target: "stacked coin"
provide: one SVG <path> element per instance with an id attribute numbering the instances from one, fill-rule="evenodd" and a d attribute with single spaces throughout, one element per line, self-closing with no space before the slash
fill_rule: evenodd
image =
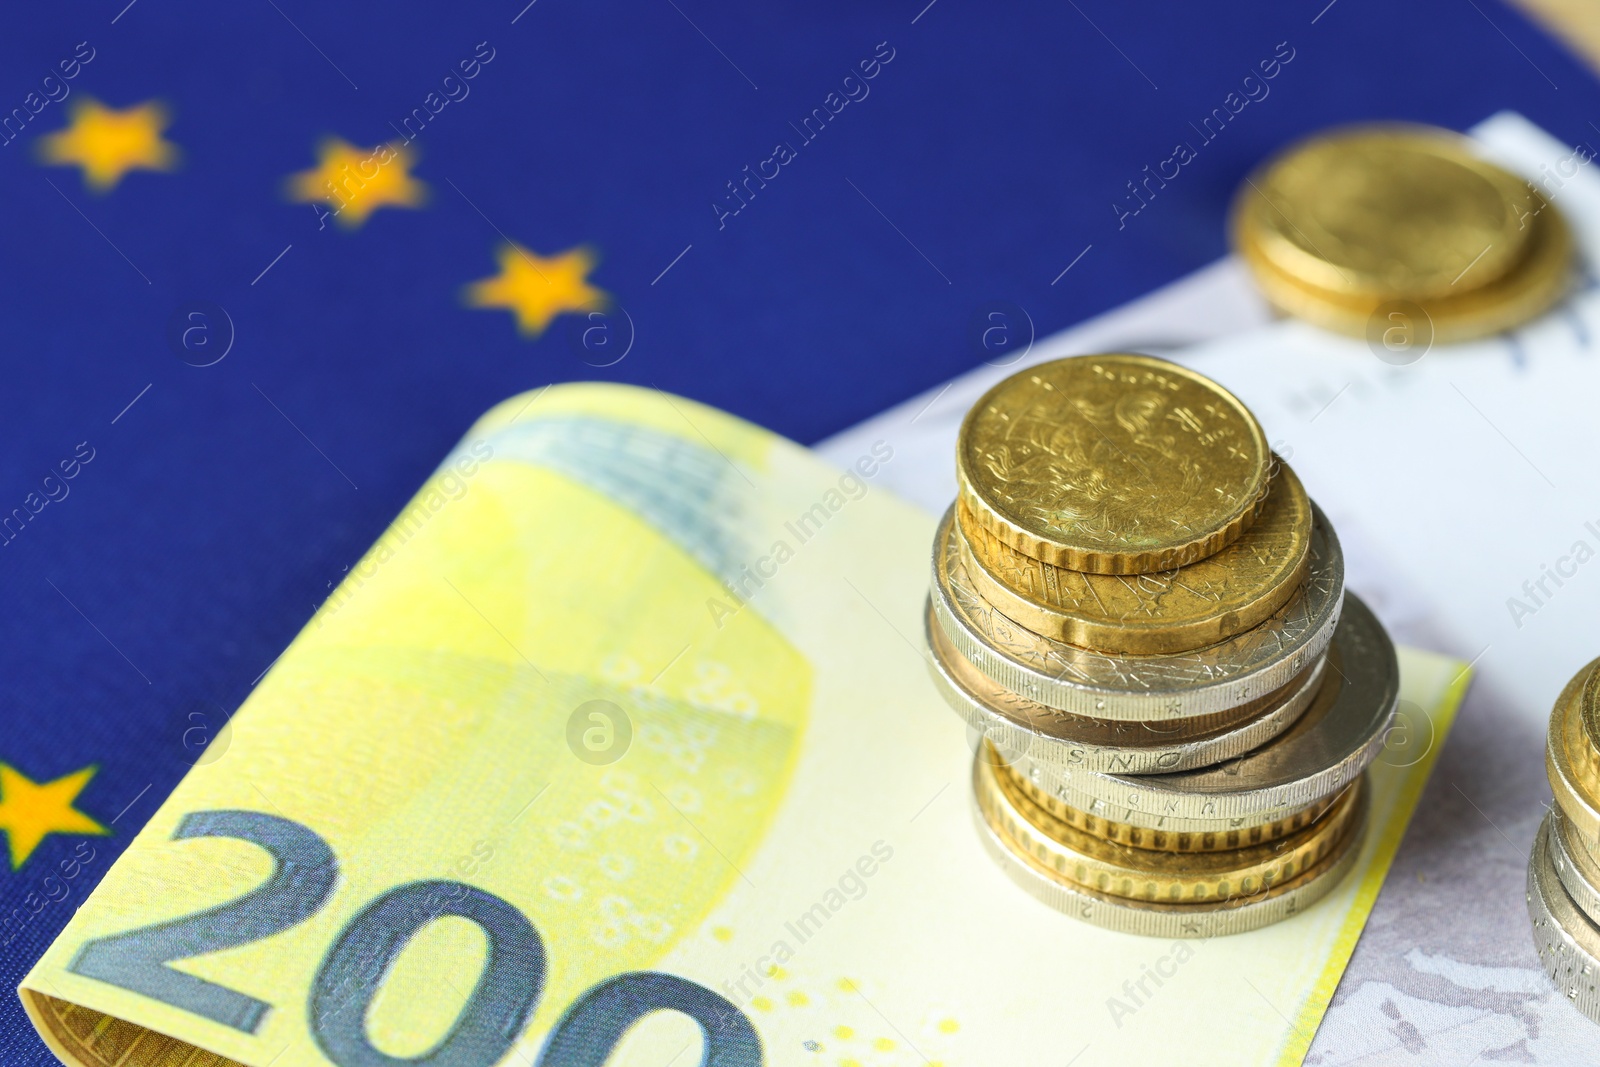
<path id="1" fill-rule="evenodd" d="M 1600 858 L 1600 672 L 1598 659 L 1584 667 L 1561 691 L 1551 716 L 1546 747 L 1547 772 L 1556 802 L 1540 826 L 1531 855 L 1527 879 L 1527 902 L 1534 929 L 1534 940 L 1547 972 L 1560 991 L 1591 1019 L 1600 1023 Z"/>
<path id="2" fill-rule="evenodd" d="M 1481 157 L 1468 138 L 1426 125 L 1386 124 L 1342 128 L 1301 142 L 1266 162 L 1241 187 L 1232 211 L 1232 242 L 1269 300 L 1286 313 L 1396 349 L 1408 348 L 1424 330 L 1423 342 L 1462 340 L 1508 329 L 1548 308 L 1566 291 L 1572 277 L 1573 243 L 1569 228 L 1540 189 Z"/>
<path id="3" fill-rule="evenodd" d="M 1397 664 L 1389 638 L 1365 605 L 1345 593 L 1338 539 L 1293 472 L 1271 454 L 1260 426 L 1240 400 L 1198 373 L 1150 356 L 1113 354 L 1063 359 L 1027 369 L 992 388 L 966 416 L 957 448 L 959 494 L 936 534 L 927 633 L 936 682 L 950 705 L 983 736 L 972 768 L 977 819 L 989 850 L 1017 882 L 1051 905 L 1099 925 L 1159 936 L 1209 936 L 1249 929 L 1288 916 L 1326 893 L 1354 863 L 1368 815 L 1363 771 L 1380 748 L 1397 699 Z"/>

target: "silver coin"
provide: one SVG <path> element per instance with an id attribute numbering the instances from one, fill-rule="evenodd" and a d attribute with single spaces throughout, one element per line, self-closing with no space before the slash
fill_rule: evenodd
<path id="1" fill-rule="evenodd" d="M 1256 627 L 1206 648 L 1173 655 L 1132 656 L 1098 653 L 1038 635 L 1001 614 L 978 593 L 959 557 L 952 509 L 945 513 L 934 542 L 931 597 L 939 624 L 954 646 L 987 676 L 1009 690 L 1049 707 L 1094 718 L 1128 721 L 1168 721 L 1223 712 L 1283 686 L 1325 650 L 1338 620 L 1344 576 L 1343 556 L 1337 539 L 1322 512 L 1313 505 L 1314 523 L 1307 583 L 1283 608 Z"/>
<path id="2" fill-rule="evenodd" d="M 1533 926 L 1533 938 L 1542 966 L 1560 993 L 1591 1021 L 1600 1022 L 1600 931 L 1584 914 L 1564 889 L 1551 858 L 1552 819 L 1548 813 L 1540 826 L 1529 861 L 1526 888 L 1527 906 Z"/>
<path id="3" fill-rule="evenodd" d="M 1369 814 L 1365 796 L 1361 798 L 1362 809 L 1341 841 L 1336 852 L 1299 877 L 1257 893 L 1212 904 L 1166 904 L 1117 898 L 1066 882 L 1014 851 L 1003 832 L 990 825 L 974 799 L 973 808 L 979 834 L 988 852 L 1011 880 L 1043 903 L 1074 918 L 1116 931 L 1153 937 L 1206 939 L 1249 931 L 1286 919 L 1308 908 L 1337 887 L 1354 866 L 1364 841 Z"/>
<path id="4" fill-rule="evenodd" d="M 1559 808 L 1553 808 L 1547 818 L 1550 823 L 1547 847 L 1550 861 L 1568 895 L 1592 922 L 1600 924 L 1600 889 L 1591 878 L 1597 864 L 1582 842 L 1573 840 L 1576 828 L 1572 822 L 1563 817 Z"/>
<path id="5" fill-rule="evenodd" d="M 1025 757 L 1048 765 L 1134 775 L 1173 773 L 1209 766 L 1254 749 L 1285 731 L 1311 703 L 1325 671 L 1325 657 L 1319 657 L 1281 690 L 1265 695 L 1258 708 L 1241 715 L 1225 713 L 1215 721 L 1130 722 L 1089 718 L 1046 707 L 1009 691 L 980 672 L 953 647 L 937 624 L 930 607 L 925 616 L 933 680 L 948 704 L 966 723 L 996 747 L 1008 764 Z"/>
<path id="6" fill-rule="evenodd" d="M 1329 669 L 1311 704 L 1283 735 L 1242 756 L 1213 767 L 1176 774 L 1127 776 L 1059 766 L 1025 758 L 1012 763 L 1032 784 L 1063 802 L 1109 820 L 1157 829 L 1201 829 L 1171 820 L 1242 820 L 1247 823 L 1262 822 L 1332 795 L 1359 775 L 1383 747 L 1398 700 L 1399 673 L 1394 647 L 1379 621 L 1356 595 L 1350 594 L 1328 654 Z"/>

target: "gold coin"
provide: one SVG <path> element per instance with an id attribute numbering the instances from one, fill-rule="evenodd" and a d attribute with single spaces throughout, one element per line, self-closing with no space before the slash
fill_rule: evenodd
<path id="1" fill-rule="evenodd" d="M 1272 467 L 1264 433 L 1252 414 L 1236 397 L 1202 375 L 1167 361 L 1139 355 L 1112 354 L 1061 359 L 1029 368 L 995 385 L 971 408 L 962 425 L 957 447 L 958 491 L 976 523 L 1019 552 L 1058 566 L 1104 574 L 1130 574 L 1169 569 L 1203 558 L 1235 540 L 1254 519 L 1268 488 Z"/>
<path id="2" fill-rule="evenodd" d="M 1131 575 L 1101 575 L 1066 569 L 1034 559 L 1009 546 L 976 522 L 968 508 L 958 505 L 960 554 L 977 591 L 1003 615 L 1039 634 L 1099 652 L 1142 655 L 1179 653 L 1205 647 L 1250 629 L 1277 611 L 1300 588 L 1308 569 L 1313 521 L 1310 500 L 1298 478 L 1288 467 L 1276 461 L 1277 471 L 1258 517 L 1236 541 L 1208 557 L 1171 570 Z"/>
<path id="3" fill-rule="evenodd" d="M 1397 332 L 1403 347 L 1419 346 L 1424 352 L 1430 342 L 1449 343 L 1491 335 L 1515 327 L 1545 311 L 1568 291 L 1573 277 L 1573 240 L 1568 226 L 1553 207 L 1546 207 L 1529 225 L 1532 231 L 1530 253 L 1522 268 L 1481 288 L 1423 303 L 1341 299 L 1307 287 L 1290 277 L 1260 270 L 1255 279 L 1269 300 L 1284 313 L 1315 323 L 1327 329 L 1388 345 L 1391 332 Z M 1247 263 L 1253 262 L 1250 249 L 1240 249 Z"/>
<path id="4" fill-rule="evenodd" d="M 1133 848 L 1084 833 L 1035 805 L 1005 776 L 995 774 L 991 752 L 980 752 L 974 761 L 973 783 L 978 805 L 988 820 L 1003 831 L 1012 844 L 1063 880 L 1116 898 L 1169 903 L 1214 903 L 1255 893 L 1293 879 L 1326 858 L 1343 839 L 1352 822 L 1366 813 L 1359 778 L 1321 817 L 1299 831 L 1271 842 L 1223 851 L 1180 853 Z"/>
<path id="5" fill-rule="evenodd" d="M 1068 804 L 1005 763 L 996 751 L 992 758 L 999 760 L 995 773 L 1003 777 L 1031 802 L 1065 824 L 1104 840 L 1139 849 L 1182 853 L 1222 851 L 1273 842 L 1304 829 L 1322 815 L 1349 788 L 1264 822 L 1254 823 L 1242 818 L 1225 830 L 1197 830 L 1179 829 L 1183 820 L 1173 820 L 1173 827 L 1156 829 L 1120 822 Z"/>
<path id="6" fill-rule="evenodd" d="M 1593 681 L 1600 658 L 1591 661 L 1568 682 L 1557 698 L 1548 727 L 1546 752 L 1547 774 L 1557 804 L 1580 837 L 1595 847 L 1600 847 L 1600 755 L 1584 727 L 1583 698 L 1587 685 Z"/>
<path id="7" fill-rule="evenodd" d="M 1352 127 L 1299 144 L 1265 164 L 1245 182 L 1235 200 L 1230 226 L 1233 242 L 1269 300 L 1285 312 L 1347 334 L 1384 336 L 1393 316 L 1377 314 L 1388 306 L 1405 330 L 1425 330 L 1433 341 L 1461 340 L 1507 329 L 1537 314 L 1561 297 L 1570 283 L 1573 248 L 1569 226 L 1538 191 L 1518 177 L 1477 156 L 1470 141 L 1450 131 L 1408 125 Z M 1426 324 L 1406 321 L 1419 312 Z"/>
<path id="8" fill-rule="evenodd" d="M 1036 899 L 1070 917 L 1111 930 L 1150 937 L 1207 939 L 1256 929 L 1291 917 L 1309 908 L 1340 885 L 1361 854 L 1368 819 L 1359 817 L 1326 859 L 1295 877 L 1252 894 L 1212 902 L 1168 904 L 1115 897 L 1069 882 L 1022 850 L 974 804 L 974 813 L 983 846 L 1010 879 Z"/>
<path id="9" fill-rule="evenodd" d="M 1526 254 L 1528 230 L 1522 223 L 1533 207 L 1527 185 L 1512 174 L 1478 157 L 1466 137 L 1433 127 L 1397 124 L 1351 127 L 1319 135 L 1290 148 L 1252 175 L 1240 192 L 1234 223 L 1263 259 L 1280 272 L 1314 287 L 1351 296 L 1421 300 L 1448 295 L 1463 281 L 1476 288 L 1512 271 Z"/>

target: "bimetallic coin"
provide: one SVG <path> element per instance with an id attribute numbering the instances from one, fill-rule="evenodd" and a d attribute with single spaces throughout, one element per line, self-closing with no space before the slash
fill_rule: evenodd
<path id="1" fill-rule="evenodd" d="M 1313 522 L 1310 498 L 1291 469 L 1275 460 L 1277 469 L 1263 507 L 1253 524 L 1233 543 L 1201 560 L 1170 570 L 1133 575 L 1103 575 L 1071 570 L 1037 560 L 1007 545 L 977 522 L 964 504 L 957 507 L 956 538 L 966 570 L 976 590 L 1002 614 L 1041 635 L 1099 652 L 1144 655 L 1178 653 L 1208 646 L 1252 628 L 1273 614 L 1298 590 L 1308 570 Z"/>
<path id="2" fill-rule="evenodd" d="M 1549 826 L 1547 847 L 1551 863 L 1568 895 L 1593 923 L 1600 924 L 1600 867 L 1589 847 L 1578 838 L 1570 821 L 1562 817 L 1559 808 L 1554 808 L 1546 818 Z"/>
<path id="3" fill-rule="evenodd" d="M 1046 763 L 1126 774 L 1168 773 L 1209 766 L 1255 748 L 1286 730 L 1309 705 L 1320 683 L 1326 660 L 1321 656 L 1285 686 L 1226 713 L 1174 722 L 1133 722 L 1097 719 L 1063 712 L 1026 699 L 987 678 L 951 644 L 929 608 L 925 618 L 933 679 L 949 706 L 1009 760 L 1025 756 Z"/>
<path id="4" fill-rule="evenodd" d="M 1600 846 L 1600 754 L 1591 742 L 1583 724 L 1582 695 L 1586 684 L 1600 663 L 1598 658 L 1591 661 L 1570 680 L 1558 696 L 1548 725 L 1546 752 L 1547 774 L 1557 804 L 1582 839 Z"/>
<path id="5" fill-rule="evenodd" d="M 1051 564 L 1094 573 L 1127 574 L 1166 570 L 1203 558 L 1235 540 L 1256 517 L 1271 479 L 1270 455 L 1262 429 L 1243 403 L 1216 383 L 1182 366 L 1144 355 L 1108 354 L 1061 359 L 1031 367 L 995 385 L 971 408 L 962 424 L 957 447 L 958 492 L 977 524 L 1019 552 Z"/>
<path id="6" fill-rule="evenodd" d="M 1317 865 L 1340 844 L 1351 820 L 1364 812 L 1364 796 L 1358 782 L 1320 818 L 1294 834 L 1271 842 L 1225 851 L 1187 853 L 1145 850 L 1107 841 L 1075 828 L 1032 803 L 1006 775 L 996 773 L 987 753 L 978 753 L 973 764 L 973 790 L 986 819 L 1035 862 L 1071 884 L 1117 898 L 1168 903 L 1214 903 L 1258 892 L 1294 878 Z"/>
<path id="7" fill-rule="evenodd" d="M 1547 815 L 1538 832 L 1530 858 L 1526 886 L 1526 900 L 1533 927 L 1533 939 L 1543 967 L 1559 992 L 1592 1021 L 1600 1022 L 1600 930 L 1585 916 L 1563 888 L 1549 855 L 1550 819 Z"/>
<path id="8" fill-rule="evenodd" d="M 1308 576 L 1300 591 L 1272 616 L 1250 630 L 1203 649 L 1165 656 L 1132 656 L 1098 653 L 1043 637 L 1007 618 L 979 594 L 959 556 L 952 510 L 947 513 L 935 537 L 931 599 L 940 628 L 963 656 L 996 683 L 1039 704 L 1080 715 L 1123 721 L 1172 721 L 1224 712 L 1284 686 L 1323 653 L 1332 637 L 1342 603 L 1343 559 L 1336 536 L 1314 504 Z"/>
<path id="9" fill-rule="evenodd" d="M 1260 822 L 1307 806 L 1342 789 L 1365 769 L 1381 750 L 1397 704 L 1399 679 L 1395 648 L 1379 622 L 1361 600 L 1350 593 L 1328 657 L 1329 668 L 1309 708 L 1279 738 L 1221 765 L 1177 774 L 1129 776 L 1056 766 L 1021 757 L 1012 765 L 1036 790 L 1074 806 L 1084 795 L 1099 803 L 1091 810 L 1115 821 L 1151 825 L 1164 817 L 1217 819 L 1242 818 Z"/>
<path id="10" fill-rule="evenodd" d="M 974 800 L 974 816 L 983 845 L 1009 878 L 1041 902 L 1072 917 L 1112 930 L 1152 937 L 1207 939 L 1256 929 L 1292 917 L 1335 890 L 1356 863 L 1365 839 L 1366 814 L 1354 820 L 1332 855 L 1303 874 L 1260 891 L 1219 902 L 1171 904 L 1123 899 L 1072 884 L 1020 851 L 1002 829 L 989 822 Z"/>
<path id="11" fill-rule="evenodd" d="M 1529 233 L 1523 222 L 1533 208 L 1528 185 L 1509 172 L 1478 157 L 1468 139 L 1452 132 L 1424 126 L 1394 124 L 1345 128 L 1307 139 L 1267 162 L 1240 190 L 1233 217 L 1241 246 L 1248 244 L 1279 271 L 1313 286 L 1353 297 L 1420 300 L 1446 296 L 1463 283 L 1478 287 L 1510 273 L 1525 258 Z"/>

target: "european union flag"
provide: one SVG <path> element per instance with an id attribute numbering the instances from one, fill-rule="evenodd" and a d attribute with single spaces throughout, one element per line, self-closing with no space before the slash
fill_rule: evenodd
<path id="1" fill-rule="evenodd" d="M 1246 169 L 1288 139 L 1338 121 L 1398 117 L 1462 128 L 1502 108 L 1518 109 L 1568 142 L 1594 138 L 1600 86 L 1574 59 L 1494 0 L 1393 5 L 1371 0 L 1161 6 L 1093 1 L 1010 9 L 958 0 L 751 6 L 693 0 L 307 4 L 304 0 L 96 0 L 9 10 L 0 44 L 0 281 L 9 353 L 0 478 L 0 677 L 6 679 L 0 745 L 0 986 L 12 988 L 181 775 L 225 751 L 230 713 L 476 415 L 507 395 L 552 381 L 597 377 L 653 386 L 715 404 L 806 442 L 840 429 L 985 358 L 972 325 L 1000 303 L 1044 335 L 1145 292 L 1222 255 L 1224 205 Z M 13 996 L 0 998 L 0 1047 L 7 1065 L 50 1062 Z"/>

